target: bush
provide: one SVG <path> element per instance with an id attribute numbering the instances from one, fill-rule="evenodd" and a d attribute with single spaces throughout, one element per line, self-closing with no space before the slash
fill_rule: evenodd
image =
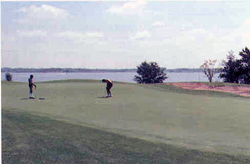
<path id="1" fill-rule="evenodd" d="M 165 68 L 160 68 L 156 62 L 152 62 L 148 63 L 145 61 L 146 62 L 142 62 L 140 66 L 137 66 L 137 72 L 140 76 L 135 75 L 134 77 L 134 81 L 136 81 L 138 83 L 146 83 L 144 84 L 153 83 L 163 83 L 164 80 L 167 79 L 166 73 L 165 72 Z"/>
<path id="2" fill-rule="evenodd" d="M 6 73 L 5 75 L 6 81 L 12 81 L 12 75 L 10 73 Z"/>

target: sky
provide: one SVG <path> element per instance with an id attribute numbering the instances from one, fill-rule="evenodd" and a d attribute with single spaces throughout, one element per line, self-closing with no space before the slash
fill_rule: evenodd
<path id="1" fill-rule="evenodd" d="M 36 2 L 32 1 L 23 2 L 19 1 L 14 2 L 4 1 L 1 2 L 1 67 L 26 68 L 59 68 L 120 69 L 126 69 L 135 68 L 143 62 L 157 62 L 160 66 L 168 69 L 181 68 L 198 68 L 208 59 L 217 60 L 217 64 L 226 59 L 229 51 L 233 51 L 237 58 L 240 51 L 246 47 L 250 48 L 250 1 L 225 1 L 221 0 L 201 1 L 146 1 L 138 0 L 136 1 L 66 1 L 61 2 L 55 1 L 51 2 L 45 1 Z"/>

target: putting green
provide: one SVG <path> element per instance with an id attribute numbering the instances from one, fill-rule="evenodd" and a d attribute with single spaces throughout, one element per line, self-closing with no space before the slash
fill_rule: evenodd
<path id="1" fill-rule="evenodd" d="M 80 125 L 88 125 L 130 136 L 137 137 L 153 141 L 158 141 L 180 146 L 197 149 L 218 152 L 225 152 L 233 154 L 241 154 L 250 155 L 250 118 L 250 99 L 221 93 L 203 91 L 199 93 L 190 91 L 181 90 L 176 88 L 163 85 L 143 85 L 120 83 L 115 83 L 111 91 L 114 97 L 110 98 L 103 98 L 105 91 L 105 84 L 95 81 L 74 80 L 64 81 L 37 83 L 37 88 L 34 92 L 37 97 L 46 98 L 40 102 L 38 99 L 33 100 L 27 99 L 29 95 L 28 85 L 25 83 L 2 82 L 2 110 L 7 110 L 16 109 L 30 112 L 37 115 L 47 116 L 51 118 Z"/>

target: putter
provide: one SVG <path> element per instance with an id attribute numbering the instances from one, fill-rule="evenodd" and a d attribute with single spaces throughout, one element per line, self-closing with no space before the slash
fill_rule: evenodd
<path id="1" fill-rule="evenodd" d="M 106 94 L 106 90 L 104 90 L 104 91 L 103 97 L 107 97 L 105 96 Z"/>

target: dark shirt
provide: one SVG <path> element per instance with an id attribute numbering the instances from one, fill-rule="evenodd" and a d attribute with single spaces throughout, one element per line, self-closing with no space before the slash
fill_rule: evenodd
<path id="1" fill-rule="evenodd" d="M 30 77 L 28 80 L 29 84 L 29 87 L 31 87 L 35 84 L 33 84 L 33 81 Z"/>
<path id="2" fill-rule="evenodd" d="M 106 79 L 107 84 L 107 88 L 111 88 L 113 85 L 112 81 L 108 79 Z"/>

